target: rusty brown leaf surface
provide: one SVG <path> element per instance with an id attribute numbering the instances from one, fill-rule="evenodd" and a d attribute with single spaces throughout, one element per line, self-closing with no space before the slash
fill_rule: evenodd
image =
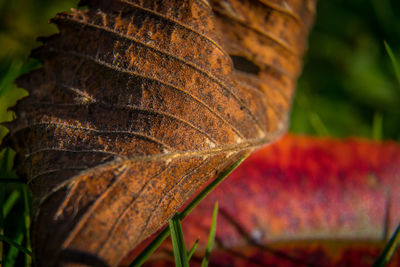
<path id="1" fill-rule="evenodd" d="M 26 176 L 33 195 L 35 212 L 32 229 L 32 240 L 37 266 L 71 265 L 75 263 L 115 266 L 134 247 L 158 229 L 201 187 L 220 172 L 256 147 L 276 140 L 286 129 L 286 121 L 296 78 L 299 73 L 305 42 L 315 9 L 314 0 L 212 1 L 201 0 L 159 1 L 119 0 L 82 0 L 80 4 L 89 7 L 59 14 L 51 21 L 59 27 L 60 33 L 43 39 L 43 45 L 31 54 L 42 61 L 43 67 L 19 78 L 17 84 L 29 91 L 29 95 L 14 107 L 18 119 L 8 124 L 11 142 L 17 153 L 17 172 Z"/>

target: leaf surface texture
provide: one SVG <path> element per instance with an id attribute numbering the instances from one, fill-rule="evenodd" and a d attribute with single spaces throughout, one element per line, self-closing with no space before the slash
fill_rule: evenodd
<path id="1" fill-rule="evenodd" d="M 29 91 L 29 96 L 18 103 L 14 109 L 18 119 L 8 125 L 13 146 L 18 152 L 18 172 L 26 176 L 34 198 L 33 246 L 38 266 L 68 265 L 73 262 L 114 266 L 134 247 L 161 227 L 184 204 L 186 200 L 219 173 L 255 148 L 276 140 L 286 129 L 288 112 L 309 28 L 313 17 L 315 1 L 302 0 L 280 1 L 192 1 L 87 0 L 80 3 L 88 9 L 74 9 L 70 12 L 58 14 L 52 21 L 60 30 L 59 34 L 42 38 L 43 44 L 31 54 L 42 61 L 43 67 L 19 78 L 17 84 Z"/>

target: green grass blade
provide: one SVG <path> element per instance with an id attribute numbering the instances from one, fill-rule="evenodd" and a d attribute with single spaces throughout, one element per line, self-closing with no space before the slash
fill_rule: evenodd
<path id="1" fill-rule="evenodd" d="M 317 113 L 313 111 L 312 107 L 308 99 L 310 97 L 303 96 L 302 97 L 298 97 L 298 102 L 301 107 L 307 112 L 307 118 L 311 126 L 315 133 L 316 134 L 320 136 L 330 136 L 329 130 L 328 129 L 320 117 Z"/>
<path id="2" fill-rule="evenodd" d="M 226 169 L 215 179 L 202 190 L 186 207 L 179 215 L 180 219 L 183 220 L 197 205 L 204 198 L 218 185 L 236 168 L 246 159 L 248 154 L 240 159 L 232 165 Z M 170 234 L 170 230 L 167 226 L 163 231 L 161 231 L 153 241 L 141 252 L 129 266 L 130 267 L 138 267 L 142 265 Z"/>
<path id="3" fill-rule="evenodd" d="M 21 251 L 22 252 L 30 256 L 32 256 L 32 252 L 14 241 L 11 239 L 1 234 L 0 235 L 0 241 L 3 241 L 7 243 L 11 246 L 15 247 Z"/>
<path id="4" fill-rule="evenodd" d="M 400 242 L 400 222 L 396 229 L 389 241 L 380 255 L 373 265 L 373 267 L 382 267 L 386 265 L 390 260 L 397 246 Z"/>
<path id="5" fill-rule="evenodd" d="M 328 136 L 330 135 L 328 130 L 327 128 L 318 114 L 314 112 L 310 111 L 309 110 L 308 116 L 310 123 L 316 133 L 320 136 Z"/>
<path id="6" fill-rule="evenodd" d="M 200 239 L 198 238 L 195 242 L 191 249 L 188 251 L 188 255 L 187 258 L 188 256 L 188 260 L 189 262 L 191 258 L 196 250 L 198 246 L 198 244 Z"/>
<path id="7" fill-rule="evenodd" d="M 397 60 L 392 50 L 389 45 L 388 45 L 386 41 L 384 41 L 385 48 L 390 58 L 391 62 L 392 63 L 396 78 L 400 86 L 400 68 Z"/>
<path id="8" fill-rule="evenodd" d="M 15 266 L 15 262 L 20 250 L 14 246 L 11 246 L 7 254 L 5 262 L 3 266 L 5 267 L 9 266 L 11 267 Z M 18 231 L 17 236 L 15 237 L 13 241 L 17 244 L 21 244 L 23 240 L 24 236 L 24 232 L 21 230 L 22 231 Z M 29 255 L 26 256 L 30 257 Z M 31 265 L 26 265 L 29 266 Z"/>
<path id="9" fill-rule="evenodd" d="M 32 201 L 31 201 L 27 186 L 25 185 L 21 185 L 20 188 L 23 195 L 24 201 L 24 221 L 25 237 L 26 243 L 25 241 L 25 246 L 28 251 L 32 251 L 30 241 L 30 230 L 29 232 L 32 213 L 31 205 Z M 25 261 L 26 266 L 30 266 L 32 262 L 32 258 L 27 255 L 26 254 Z"/>
<path id="10" fill-rule="evenodd" d="M 16 174 L 12 171 L 13 163 L 15 152 L 9 148 L 7 147 L 1 151 L 0 154 L 0 161 L 1 159 L 0 168 L 0 183 L 24 183 L 24 181 L 20 180 Z M 1 136 L 0 138 L 0 143 L 1 141 Z"/>
<path id="11" fill-rule="evenodd" d="M 130 267 L 138 267 L 142 265 L 154 252 L 170 234 L 170 230 L 167 226 L 163 231 L 161 231 L 149 245 L 141 252 L 129 266 Z"/>
<path id="12" fill-rule="evenodd" d="M 8 171 L 10 164 L 10 150 L 9 148 L 5 148 L 5 149 L 1 151 L 5 153 L 3 154 L 1 159 L 2 159 L 0 166 L 0 177 L 6 176 L 8 175 Z"/>
<path id="13" fill-rule="evenodd" d="M 205 255 L 202 261 L 201 266 L 202 267 L 207 267 L 208 265 L 211 253 L 214 243 L 216 232 L 217 223 L 218 209 L 218 202 L 216 202 L 214 208 L 212 218 L 212 222 L 210 230 L 209 237 L 206 249 Z"/>
<path id="14" fill-rule="evenodd" d="M 175 266 L 178 267 L 189 267 L 186 248 L 185 246 L 183 234 L 180 221 L 179 216 L 177 213 L 173 218 L 169 220 L 169 226 L 171 234 L 171 239 L 173 247 L 173 251 L 175 262 Z"/>
<path id="15" fill-rule="evenodd" d="M 3 206 L 3 218 L 6 218 L 9 213 L 14 205 L 15 205 L 18 200 L 20 196 L 20 192 L 16 190 L 14 190 L 5 202 Z"/>
<path id="16" fill-rule="evenodd" d="M 246 155 L 240 159 L 232 165 L 226 169 L 215 179 L 202 190 L 188 205 L 179 215 L 181 220 L 182 220 L 197 206 L 199 202 L 203 199 L 217 186 L 235 169 L 246 159 L 248 155 Z"/>

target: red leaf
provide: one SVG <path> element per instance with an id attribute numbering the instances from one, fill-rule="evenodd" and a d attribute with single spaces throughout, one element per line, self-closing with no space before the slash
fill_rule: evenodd
<path id="1" fill-rule="evenodd" d="M 184 237 L 190 247 L 198 236 L 200 236 L 200 246 L 205 245 L 210 224 L 212 207 L 215 201 L 219 201 L 220 211 L 217 233 L 219 249 L 212 253 L 212 261 L 216 264 L 223 265 L 248 266 L 253 264 L 285 264 L 289 266 L 291 262 L 296 266 L 302 262 L 319 266 L 333 266 L 347 264 L 351 266 L 370 266 L 378 256 L 385 242 L 400 220 L 400 189 L 400 146 L 393 142 L 378 143 L 366 140 L 352 139 L 344 140 L 322 139 L 288 135 L 279 142 L 257 151 L 234 172 L 228 179 L 197 207 L 194 211 L 183 223 Z M 400 262 L 400 252 L 394 256 L 393 265 Z"/>

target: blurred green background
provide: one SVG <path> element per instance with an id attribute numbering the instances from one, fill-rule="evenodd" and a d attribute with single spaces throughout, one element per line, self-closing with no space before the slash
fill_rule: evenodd
<path id="1" fill-rule="evenodd" d="M 310 38 L 309 48 L 304 63 L 304 70 L 299 82 L 291 116 L 290 132 L 302 134 L 341 137 L 354 136 L 367 138 L 400 140 L 400 87 L 396 80 L 393 68 L 384 46 L 384 39 L 390 45 L 395 55 L 400 58 L 400 0 L 320 0 L 318 7 L 316 23 Z M 68 10 L 76 5 L 79 0 L 0 0 L 0 121 L 12 120 L 12 112 L 7 112 L 7 108 L 13 106 L 18 98 L 27 94 L 13 85 L 13 80 L 39 63 L 27 59 L 31 49 L 41 45 L 35 41 L 38 36 L 45 36 L 57 32 L 56 27 L 46 22 L 58 12 Z M 31 201 L 25 185 L 0 181 L 0 234 L 8 237 L 13 241 L 29 249 L 27 234 L 29 227 Z M 30 262 L 30 257 L 7 245 L 0 249 L 0 259 L 5 260 L 4 266 L 22 266 Z M 0 178 L 17 179 L 11 168 L 12 151 L 3 150 L 0 154 Z M 0 125 L 0 140 L 6 134 L 6 129 Z"/>
<path id="2" fill-rule="evenodd" d="M 383 139 L 394 139 L 400 142 L 400 88 L 395 77 L 393 69 L 384 47 L 384 39 L 390 45 L 395 55 L 400 55 L 400 0 L 320 0 L 318 6 L 316 23 L 310 38 L 309 49 L 305 59 L 304 70 L 298 84 L 298 89 L 292 112 L 290 131 L 297 133 L 324 135 L 330 135 L 339 137 L 356 136 L 372 138 L 374 127 L 377 139 L 381 129 Z"/>

